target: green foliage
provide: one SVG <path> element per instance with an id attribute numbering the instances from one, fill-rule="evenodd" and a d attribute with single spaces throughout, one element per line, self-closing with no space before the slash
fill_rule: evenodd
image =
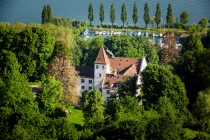
<path id="1" fill-rule="evenodd" d="M 42 13 L 42 24 L 46 23 L 47 21 L 47 10 L 46 5 L 44 5 Z"/>
<path id="2" fill-rule="evenodd" d="M 93 11 L 93 6 L 91 2 L 88 9 L 88 18 L 90 22 L 90 26 L 93 25 L 91 24 L 94 18 Z"/>
<path id="3" fill-rule="evenodd" d="M 180 16 L 180 21 L 182 24 L 186 24 L 189 20 L 189 12 L 187 11 L 183 11 Z"/>
<path id="4" fill-rule="evenodd" d="M 187 99 L 185 87 L 184 85 L 178 76 L 174 75 L 169 69 L 163 66 L 155 65 L 149 65 L 143 72 L 142 74 L 143 78 L 143 99 L 144 99 L 143 103 L 144 105 L 147 109 L 157 105 L 159 98 L 164 97 L 168 97 L 171 101 L 175 108 L 182 112 L 182 113 L 186 111 L 186 107 L 188 103 L 188 99 Z"/>
<path id="5" fill-rule="evenodd" d="M 123 28 L 124 28 L 124 24 L 127 19 L 127 17 L 126 6 L 124 2 L 121 8 L 121 20 L 123 24 Z"/>
<path id="6" fill-rule="evenodd" d="M 49 4 L 47 6 L 46 12 L 47 10 L 47 20 L 45 21 L 50 22 L 52 21 L 52 16 L 53 18 L 51 8 Z"/>
<path id="7" fill-rule="evenodd" d="M 54 77 L 50 77 L 48 78 L 44 78 L 42 81 L 42 86 L 41 84 L 42 89 L 41 96 L 41 101 L 43 108 L 42 106 L 43 113 L 47 114 L 45 115 L 50 115 L 54 112 L 56 108 L 60 107 L 60 104 L 62 100 L 62 84 L 60 82 L 56 81 Z"/>
<path id="8" fill-rule="evenodd" d="M 72 24 L 69 18 L 65 18 L 56 17 L 52 18 L 51 24 L 52 23 L 57 26 L 63 26 L 67 28 L 71 28 L 72 26 Z"/>
<path id="9" fill-rule="evenodd" d="M 100 11 L 99 15 L 100 17 L 101 25 L 102 27 L 102 23 L 104 20 L 104 4 L 101 3 L 100 7 Z"/>
<path id="10" fill-rule="evenodd" d="M 169 3 L 167 10 L 166 23 L 167 21 L 168 28 L 173 22 L 173 17 L 171 4 Z"/>
<path id="11" fill-rule="evenodd" d="M 134 2 L 133 11 L 133 16 L 132 14 L 133 21 L 135 25 L 135 27 L 138 20 L 138 8 L 136 2 Z"/>
<path id="12" fill-rule="evenodd" d="M 160 97 L 157 104 L 156 103 L 156 107 L 155 107 L 159 114 L 159 116 L 155 118 L 150 121 L 149 122 L 146 133 L 146 138 L 149 139 L 159 139 L 166 140 L 170 139 L 175 140 L 180 139 L 180 137 L 182 133 L 182 125 L 183 121 L 180 119 L 179 115 L 179 111 L 177 111 L 173 105 L 173 103 L 171 103 L 169 98 L 165 97 Z"/>
<path id="13" fill-rule="evenodd" d="M 158 1 L 156 8 L 155 19 L 154 19 L 156 23 L 157 27 L 158 30 L 158 25 L 160 24 L 161 20 L 161 14 L 160 3 Z"/>
<path id="14" fill-rule="evenodd" d="M 190 34 L 186 41 L 185 46 L 185 51 L 193 51 L 198 54 L 202 52 L 203 50 L 203 44 L 202 44 L 200 35 L 196 32 L 196 28 L 194 25 L 190 30 Z"/>
<path id="15" fill-rule="evenodd" d="M 149 40 L 148 38 L 140 36 L 141 37 L 134 37 L 127 35 L 121 35 L 117 36 L 107 37 L 104 42 L 104 43 L 108 48 L 108 49 L 112 51 L 114 55 L 119 57 L 138 58 L 142 58 L 144 55 L 149 63 L 157 63 L 158 61 L 157 48 L 154 46 L 152 44 Z"/>
<path id="16" fill-rule="evenodd" d="M 147 29 L 147 26 L 150 21 L 149 10 L 148 3 L 145 3 L 144 10 L 144 22 L 145 20 L 146 27 Z"/>
<path id="17" fill-rule="evenodd" d="M 136 83 L 137 77 L 135 76 L 133 77 L 129 77 L 123 81 L 119 90 L 118 91 L 119 97 L 132 96 L 134 97 L 136 93 L 136 88 L 137 90 Z"/>
<path id="18" fill-rule="evenodd" d="M 201 27 L 204 31 L 208 26 L 209 24 L 209 22 L 208 18 L 202 18 L 198 23 Z"/>
<path id="19" fill-rule="evenodd" d="M 85 95 L 85 99 L 83 107 L 83 111 L 86 125 L 88 127 L 93 128 L 94 124 L 95 125 L 95 129 L 100 126 L 100 123 L 102 123 L 104 119 L 104 115 L 103 114 L 104 110 L 103 103 L 103 98 L 100 92 L 96 90 L 92 90 L 88 91 Z"/>
<path id="20" fill-rule="evenodd" d="M 193 112 L 196 117 L 198 120 L 200 126 L 204 131 L 209 132 L 210 132 L 210 88 L 209 88 L 204 91 L 199 92 L 198 95 L 196 102 L 194 105 Z"/>
<path id="21" fill-rule="evenodd" d="M 112 3 L 110 11 L 110 20 L 112 24 L 112 27 L 115 20 L 115 8 L 113 3 Z"/>

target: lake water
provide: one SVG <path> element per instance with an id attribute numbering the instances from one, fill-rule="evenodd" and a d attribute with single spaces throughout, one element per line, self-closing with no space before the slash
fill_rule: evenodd
<path id="1" fill-rule="evenodd" d="M 132 18 L 133 4 L 135 0 L 0 0 L 0 22 L 9 22 L 13 23 L 15 22 L 32 23 L 30 22 L 37 23 L 41 23 L 41 15 L 44 4 L 50 4 L 54 16 L 63 17 L 67 17 L 71 19 L 76 19 L 81 21 L 85 21 L 89 22 L 87 17 L 88 11 L 88 7 L 90 3 L 93 3 L 94 9 L 94 19 L 93 24 L 98 25 L 99 23 L 99 8 L 101 3 L 104 3 L 105 11 L 105 18 L 104 23 L 110 23 L 110 17 L 109 19 L 110 11 L 110 7 L 113 2 L 115 6 L 116 16 L 115 24 L 122 25 L 121 18 L 120 20 L 121 8 L 122 4 L 125 3 L 127 10 L 127 20 L 129 25 L 133 25 Z M 194 23 L 199 22 L 200 18 L 205 17 L 210 18 L 210 0 L 159 0 L 161 7 L 162 18 L 165 22 L 168 4 L 172 3 L 173 15 L 179 19 L 180 13 L 184 10 L 188 10 L 190 14 L 190 23 Z M 138 10 L 139 19 L 137 25 L 145 27 L 145 24 L 143 18 L 144 6 L 145 2 L 148 2 L 150 11 L 150 16 L 155 16 L 156 6 L 158 0 L 136 0 L 138 6 Z"/>

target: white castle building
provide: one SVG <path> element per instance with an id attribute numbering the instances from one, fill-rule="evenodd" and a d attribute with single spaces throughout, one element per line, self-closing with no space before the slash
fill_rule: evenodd
<path id="1" fill-rule="evenodd" d="M 77 66 L 76 69 L 77 70 L 79 74 L 79 79 L 78 94 L 81 98 L 82 97 L 84 92 L 92 89 L 96 89 L 101 92 L 105 102 L 109 99 L 111 94 L 115 94 L 118 90 L 122 81 L 129 76 L 130 77 L 137 76 L 137 80 L 136 83 L 139 88 L 141 84 L 141 72 L 146 68 L 147 64 L 145 58 L 140 59 L 132 58 L 116 57 L 112 56 L 111 58 L 108 57 L 103 47 L 101 47 L 99 51 L 96 59 L 94 63 L 94 67 L 86 66 Z M 137 97 L 139 93 L 139 89 L 137 89 L 137 93 L 136 95 Z"/>

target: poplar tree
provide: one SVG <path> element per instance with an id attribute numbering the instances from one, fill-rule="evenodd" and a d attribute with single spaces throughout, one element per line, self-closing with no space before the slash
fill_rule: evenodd
<path id="1" fill-rule="evenodd" d="M 47 21 L 47 10 L 46 5 L 44 5 L 42 13 L 42 24 L 46 23 Z"/>
<path id="2" fill-rule="evenodd" d="M 47 11 L 46 9 L 47 13 L 47 22 L 51 22 L 52 20 L 52 13 L 50 5 L 48 3 L 47 7 Z"/>
<path id="3" fill-rule="evenodd" d="M 144 19 L 146 26 L 147 29 L 147 25 L 150 21 L 149 10 L 148 3 L 145 3 L 144 10 Z"/>
<path id="4" fill-rule="evenodd" d="M 112 3 L 110 11 L 110 20 L 112 24 L 113 27 L 113 23 L 115 22 L 115 8 L 113 3 Z"/>
<path id="5" fill-rule="evenodd" d="M 133 16 L 132 14 L 133 21 L 135 25 L 135 27 L 138 20 L 138 8 L 136 2 L 134 2 L 133 11 Z"/>
<path id="6" fill-rule="evenodd" d="M 90 25 L 92 25 L 92 22 L 94 18 L 93 11 L 93 6 L 91 2 L 88 9 L 88 18 L 90 22 Z"/>
<path id="7" fill-rule="evenodd" d="M 160 3 L 158 1 L 156 8 L 155 20 L 157 27 L 158 30 L 158 25 L 160 24 L 161 20 L 161 14 Z"/>
<path id="8" fill-rule="evenodd" d="M 126 6 L 124 2 L 121 8 L 121 20 L 123 24 L 123 28 L 124 28 L 124 24 L 127 19 L 127 17 Z"/>
<path id="9" fill-rule="evenodd" d="M 101 3 L 100 7 L 100 11 L 99 15 L 100 17 L 101 25 L 102 27 L 102 23 L 104 20 L 104 4 Z"/>
<path id="10" fill-rule="evenodd" d="M 169 3 L 167 10 L 166 23 L 167 21 L 168 28 L 173 22 L 173 17 L 171 4 Z"/>

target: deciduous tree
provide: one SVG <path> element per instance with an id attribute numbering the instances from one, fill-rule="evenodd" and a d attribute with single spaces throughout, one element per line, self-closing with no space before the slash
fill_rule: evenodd
<path id="1" fill-rule="evenodd" d="M 138 22 L 138 8 L 136 2 L 134 2 L 133 11 L 133 16 L 132 14 L 133 21 L 136 27 L 136 23 Z"/>
<path id="2" fill-rule="evenodd" d="M 147 29 L 147 26 L 150 21 L 149 10 L 148 3 L 145 3 L 144 10 L 144 22 L 145 20 L 146 27 Z"/>
<path id="3" fill-rule="evenodd" d="M 121 20 L 123 24 L 123 29 L 124 27 L 124 23 L 125 23 L 127 19 L 127 15 L 126 6 L 124 2 L 121 8 Z"/>
<path id="4" fill-rule="evenodd" d="M 187 11 L 183 11 L 180 16 L 180 21 L 182 24 L 186 24 L 189 20 L 189 12 Z"/>
<path id="5" fill-rule="evenodd" d="M 103 112 L 104 114 L 103 98 L 101 94 L 98 90 L 92 90 L 88 91 L 85 95 L 85 99 L 83 107 L 83 111 L 85 119 L 86 125 L 89 127 L 91 127 L 95 125 L 96 125 L 97 128 L 97 124 L 98 125 L 104 121 L 104 117 Z M 97 129 L 96 127 L 95 129 Z"/>
<path id="6" fill-rule="evenodd" d="M 186 111 L 186 107 L 188 103 L 188 99 L 187 99 L 185 87 L 183 83 L 178 76 L 173 74 L 169 69 L 163 66 L 161 66 L 152 64 L 148 66 L 147 67 L 143 72 L 142 74 L 143 80 L 143 96 L 144 100 L 143 105 L 147 108 L 149 108 L 157 105 L 159 98 L 164 97 L 164 96 L 170 99 L 175 108 L 179 110 L 181 112 Z"/>
<path id="7" fill-rule="evenodd" d="M 112 24 L 113 27 L 113 23 L 115 22 L 115 8 L 113 3 L 112 3 L 110 11 L 110 20 Z"/>
<path id="8" fill-rule="evenodd" d="M 167 10 L 167 11 L 166 21 L 169 29 L 170 26 L 173 22 L 173 16 L 171 4 L 169 3 Z"/>
<path id="9" fill-rule="evenodd" d="M 92 22 L 94 18 L 93 11 L 93 6 L 91 2 L 88 9 L 88 18 L 90 22 L 90 25 L 92 25 Z"/>
<path id="10" fill-rule="evenodd" d="M 101 3 L 100 7 L 100 11 L 99 16 L 100 14 L 101 27 L 102 25 L 103 20 L 104 22 L 104 4 Z"/>
<path id="11" fill-rule="evenodd" d="M 160 3 L 158 1 L 156 8 L 155 20 L 157 27 L 158 30 L 158 25 L 160 24 L 161 20 L 161 14 Z"/>

